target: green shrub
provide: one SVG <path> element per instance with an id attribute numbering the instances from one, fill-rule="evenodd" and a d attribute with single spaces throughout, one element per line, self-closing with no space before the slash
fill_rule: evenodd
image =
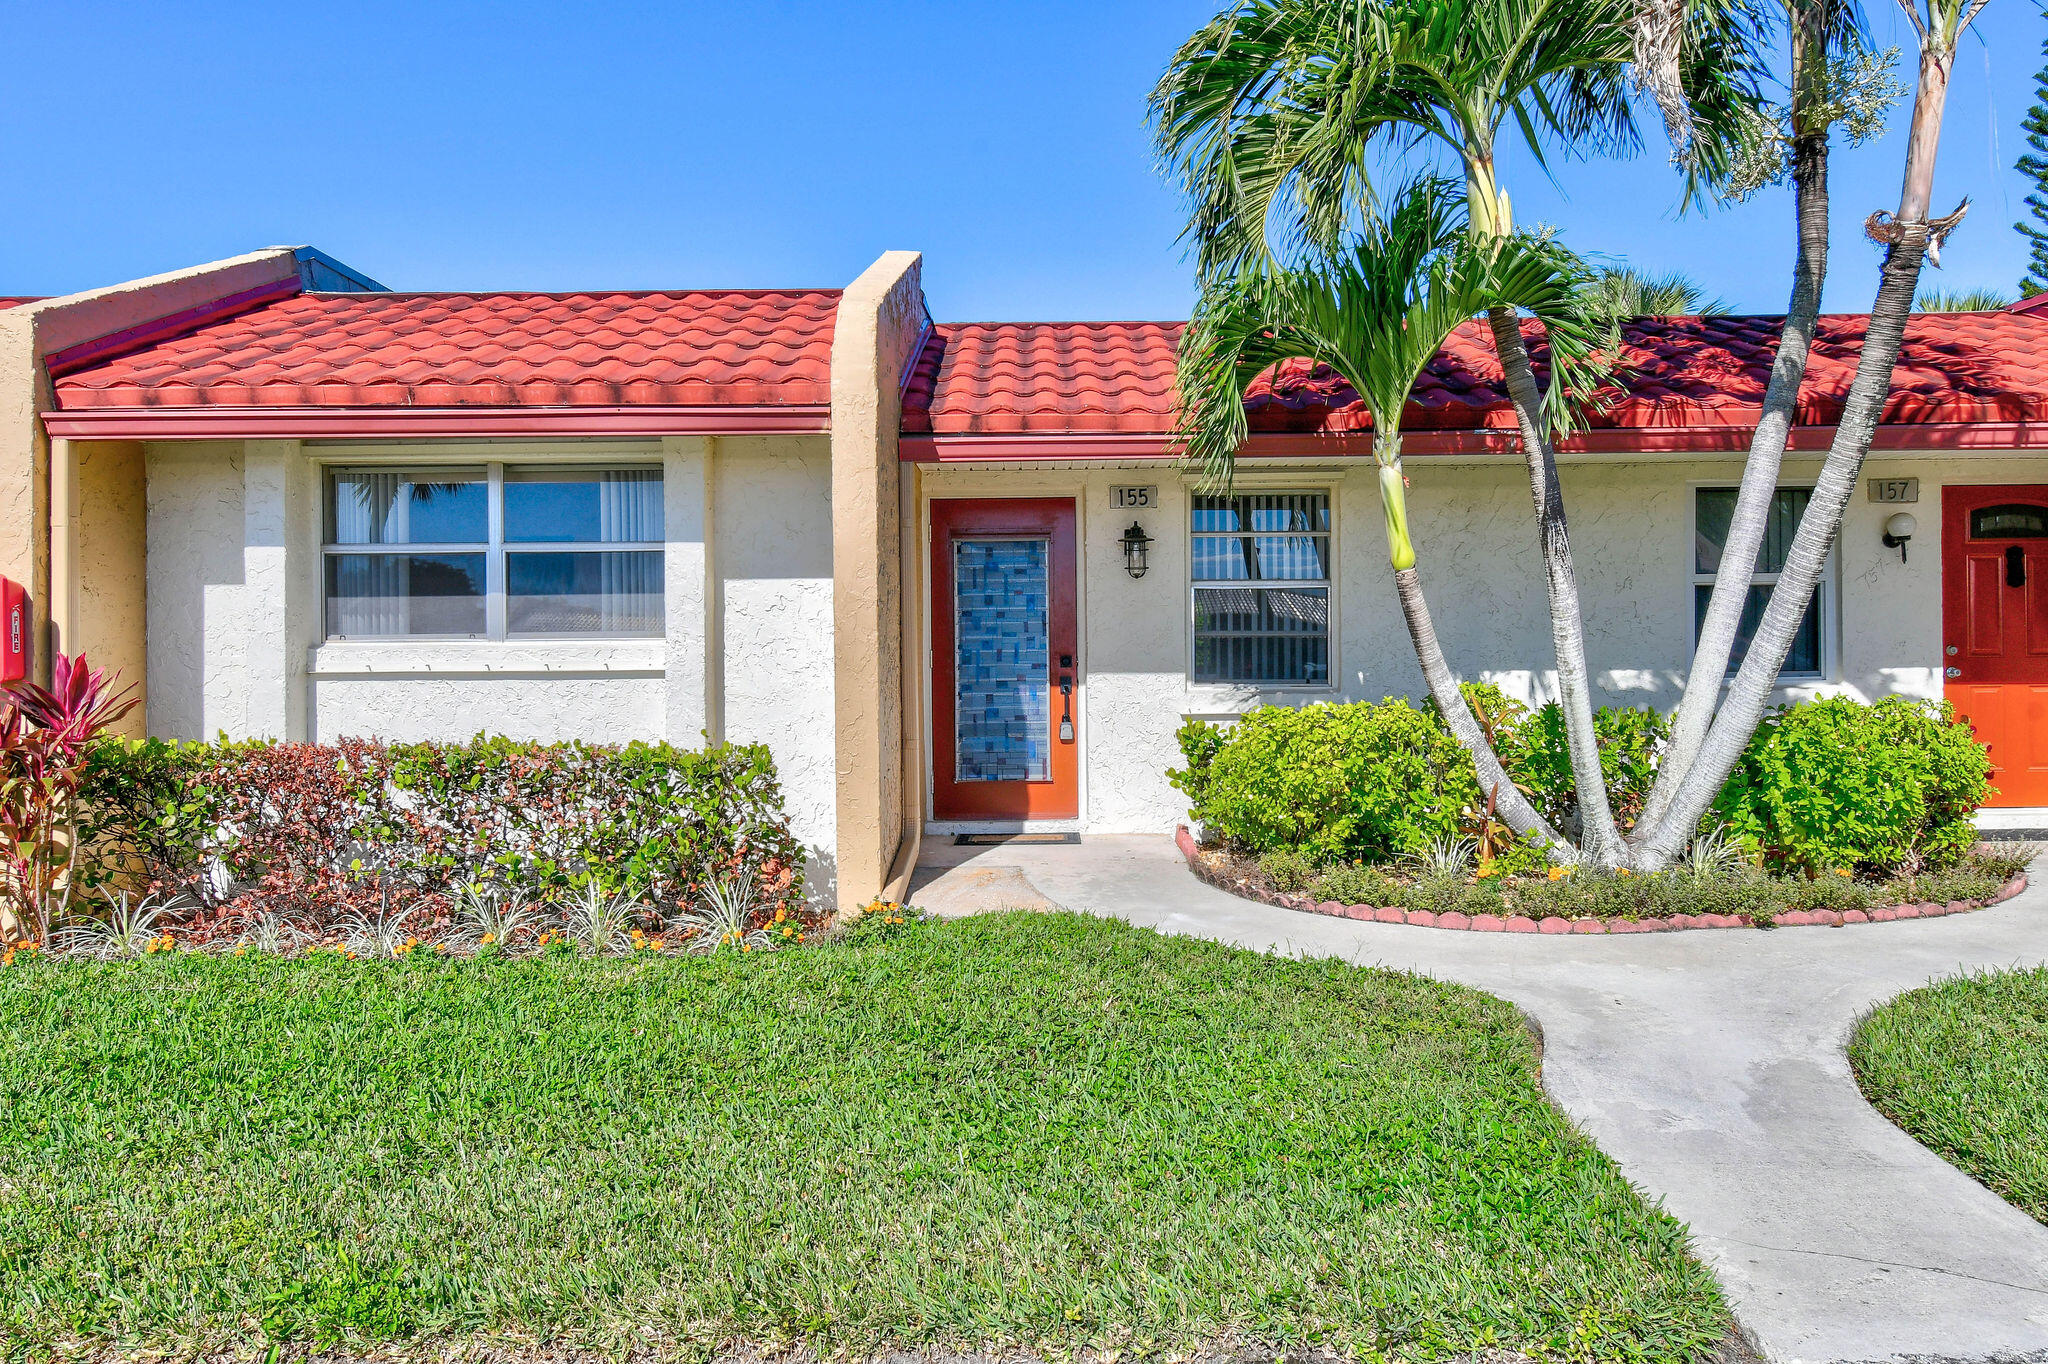
<path id="1" fill-rule="evenodd" d="M 1513 875 L 1543 865 L 1544 854 L 1532 844 L 1507 838 L 1498 823 L 1482 830 L 1485 803 L 1471 764 L 1433 709 L 1391 698 L 1380 703 L 1258 708 L 1229 728 L 1189 720 L 1178 735 L 1187 766 L 1168 774 L 1209 834 L 1249 855 L 1295 854 L 1306 862 L 1275 861 L 1267 874 L 1287 889 L 1299 888 L 1309 868 L 1349 862 L 1395 863 L 1444 838 L 1484 836 L 1496 868 Z M 1870 705 L 1839 697 L 1782 707 L 1767 715 L 1718 800 L 1712 815 L 1755 862 L 1815 878 L 1834 871 L 1911 872 L 1952 866 L 1977 842 L 1973 815 L 1988 791 L 1986 750 L 1946 704 L 1890 696 Z M 1576 805 L 1561 711 L 1554 703 L 1531 712 L 1489 684 L 1467 684 L 1464 692 L 1514 782 L 1557 827 L 1570 828 Z M 1649 708 L 1597 710 L 1595 724 L 1612 807 L 1625 829 L 1640 816 L 1668 739 L 1668 720 Z M 1830 901 L 1784 908 L 1856 908 Z M 1812 896 L 1842 898 L 1839 887 Z"/>
<path id="2" fill-rule="evenodd" d="M 1187 766 L 1183 769 L 1170 769 L 1166 774 L 1171 784 L 1186 793 L 1191 808 L 1200 808 L 1206 796 L 1209 768 L 1215 756 L 1228 740 L 1229 730 L 1225 727 L 1190 718 L 1185 720 L 1177 732 L 1176 739 Z"/>
<path id="3" fill-rule="evenodd" d="M 1471 761 L 1432 713 L 1391 697 L 1381 703 L 1319 704 L 1297 708 L 1270 706 L 1251 711 L 1219 738 L 1182 728 L 1181 743 L 1191 767 L 1172 778 L 1191 797 L 1191 811 L 1210 833 L 1251 855 L 1291 848 L 1319 865 L 1342 860 L 1389 861 L 1419 851 L 1436 838 L 1454 836 L 1481 800 Z"/>
<path id="4" fill-rule="evenodd" d="M 1967 725 L 1956 720 L 1952 705 L 1894 696 L 1867 705 L 1839 696 L 1777 708 L 1766 716 L 1717 800 L 1714 813 L 1734 835 L 1756 847 L 1769 865 L 1817 876 L 1833 871 L 1952 866 L 1976 842 L 1973 814 L 1988 791 L 1989 759 Z"/>
<path id="5" fill-rule="evenodd" d="M 1406 886 L 1382 869 L 1358 863 L 1352 863 L 1330 868 L 1317 875 L 1306 886 L 1317 901 L 1332 901 L 1348 905 L 1360 904 L 1378 906 L 1405 905 Z"/>
<path id="6" fill-rule="evenodd" d="M 1669 732 L 1668 719 L 1648 707 L 1602 707 L 1595 712 L 1594 727 L 1613 814 L 1624 830 L 1631 828 L 1646 803 Z M 1540 811 L 1556 826 L 1576 817 L 1577 799 L 1561 706 L 1552 702 L 1538 709 L 1521 729 L 1519 751 L 1513 758 L 1503 753 L 1503 763 Z"/>
<path id="7" fill-rule="evenodd" d="M 1276 888 L 1284 892 L 1296 892 L 1306 887 L 1317 873 L 1317 867 L 1310 859 L 1294 849 L 1276 849 L 1260 856 L 1257 863 L 1259 868 L 1273 883 Z"/>
<path id="8" fill-rule="evenodd" d="M 1492 683 L 1465 682 L 1460 684 L 1460 689 L 1475 720 L 1488 739 L 1506 771 L 1514 775 L 1527 761 L 1529 708 Z M 1441 711 L 1431 697 L 1426 703 L 1427 711 L 1441 723 Z"/>
<path id="9" fill-rule="evenodd" d="M 2009 861 L 1994 854 L 1973 853 L 1949 870 L 1875 880 L 1839 876 L 1772 875 L 1740 862 L 1704 872 L 1679 867 L 1652 875 L 1555 869 L 1545 874 L 1473 876 L 1415 867 L 1395 870 L 1355 864 L 1332 867 L 1313 874 L 1301 889 L 1314 900 L 1466 914 L 1522 915 L 1531 918 L 1665 919 L 1675 915 L 1741 915 L 1763 925 L 1790 911 L 1859 910 L 1903 902 L 1984 901 L 2007 880 Z"/>
<path id="10" fill-rule="evenodd" d="M 91 835 L 90 878 L 185 893 L 203 908 L 189 929 L 199 937 L 236 929 L 254 914 L 274 914 L 302 927 L 325 931 L 351 915 L 415 914 L 445 922 L 459 888 L 485 882 L 544 900 L 567 900 L 588 888 L 669 907 L 689 903 L 708 881 L 747 880 L 763 915 L 801 902 L 803 850 L 789 828 L 772 759 L 766 747 L 722 745 L 700 752 L 653 745 L 535 744 L 482 736 L 465 743 L 386 744 L 354 739 L 327 745 L 256 742 L 186 743 L 103 741 L 90 754 L 83 794 Z"/>

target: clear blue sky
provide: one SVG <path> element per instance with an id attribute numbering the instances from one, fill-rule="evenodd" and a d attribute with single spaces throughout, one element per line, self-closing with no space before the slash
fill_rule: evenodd
<path id="1" fill-rule="evenodd" d="M 310 243 L 399 289 L 832 285 L 846 282 L 883 248 L 922 249 L 929 297 L 940 319 L 1179 317 L 1190 304 L 1176 200 L 1155 174 L 1143 123 L 1144 95 L 1178 40 L 1210 14 L 1210 3 L 890 3 L 710 5 L 366 3 L 330 10 L 285 5 L 0 3 L 10 70 L 0 86 L 0 293 L 69 291 L 276 243 Z M 1519 219 L 1553 221 L 1580 250 L 1621 255 L 1650 270 L 1683 268 L 1733 306 L 1782 311 L 1792 232 L 1782 193 L 1703 216 L 1675 217 L 1675 183 L 1656 149 L 1630 163 L 1557 164 L 1555 186 L 1525 162 L 1508 168 Z M 2012 288 L 2026 261 L 2014 222 L 2028 188 L 2012 170 L 2048 24 L 2030 0 L 1992 0 L 1959 61 L 1935 195 L 1943 209 L 1966 192 L 1977 201 L 1940 282 Z M 1878 258 L 1859 238 L 1864 214 L 1896 205 L 1905 108 L 1891 137 L 1834 161 L 1835 248 L 1827 305 L 1845 311 L 1868 306 Z M 1890 0 L 1868 0 L 1879 36 L 1909 37 Z"/>

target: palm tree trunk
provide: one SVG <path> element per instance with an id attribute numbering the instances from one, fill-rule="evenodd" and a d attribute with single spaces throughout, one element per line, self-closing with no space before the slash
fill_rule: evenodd
<path id="1" fill-rule="evenodd" d="M 1578 852 L 1545 820 L 1507 774 L 1473 714 L 1437 638 L 1417 570 L 1411 566 L 1394 571 L 1395 586 L 1419 664 L 1436 707 L 1459 744 L 1472 756 L 1482 795 L 1495 799 L 1495 815 L 1519 834 L 1532 835 L 1546 844 L 1553 861 L 1568 865 L 1579 860 Z"/>
<path id="2" fill-rule="evenodd" d="M 1673 718 L 1672 737 L 1638 827 L 1638 834 L 1657 828 L 1704 741 L 1727 680 L 1729 661 L 1768 521 L 1820 308 L 1828 252 L 1828 140 L 1824 129 L 1796 137 L 1792 153 L 1798 241 L 1790 300 L 1705 618 L 1701 626 L 1684 692 Z"/>
<path id="3" fill-rule="evenodd" d="M 1625 851 L 1612 814 L 1597 745 L 1585 653 L 1582 614 L 1554 450 L 1541 409 L 1541 398 L 1515 313 L 1500 306 L 1488 312 L 1510 399 L 1516 414 L 1531 484 L 1547 591 L 1557 669 L 1559 701 L 1564 716 L 1568 750 L 1581 813 L 1583 854 L 1596 866 L 1614 865 Z"/>
<path id="4" fill-rule="evenodd" d="M 1483 729 L 1479 726 L 1440 645 L 1415 566 L 1416 557 L 1408 526 L 1404 479 L 1399 454 L 1398 428 L 1389 423 L 1379 427 L 1375 450 L 1390 560 L 1403 613 L 1426 684 L 1447 727 L 1472 758 L 1483 794 L 1492 795 L 1495 814 L 1518 834 L 1534 836 L 1543 843 L 1553 860 L 1563 863 L 1577 861 L 1577 853 L 1535 809 L 1506 772 Z"/>
<path id="5" fill-rule="evenodd" d="M 1976 4 L 1953 30 L 1921 28 L 1922 52 L 1900 204 L 1854 380 L 1827 457 L 1777 583 L 1727 698 L 1661 821 L 1644 835 L 1635 860 L 1644 870 L 1662 866 L 1674 857 L 1713 801 L 1752 736 L 1819 581 L 1883 412 L 1928 245 L 1928 207 L 1955 41 L 1982 4 Z"/>

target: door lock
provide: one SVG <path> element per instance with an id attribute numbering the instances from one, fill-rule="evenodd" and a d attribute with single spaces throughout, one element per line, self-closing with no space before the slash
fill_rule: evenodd
<path id="1" fill-rule="evenodd" d="M 1962 671 L 1959 667 L 1953 666 L 1949 666 L 1944 669 L 1944 676 L 1948 679 L 1958 679 L 1962 676 Z"/>

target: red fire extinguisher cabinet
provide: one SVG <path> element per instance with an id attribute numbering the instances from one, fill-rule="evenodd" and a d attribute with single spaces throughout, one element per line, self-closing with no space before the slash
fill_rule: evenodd
<path id="1" fill-rule="evenodd" d="M 4 634 L 0 634 L 0 683 L 22 681 L 29 677 L 31 657 L 32 623 L 31 605 L 26 587 L 9 579 L 0 578 L 0 626 L 4 626 Z"/>

